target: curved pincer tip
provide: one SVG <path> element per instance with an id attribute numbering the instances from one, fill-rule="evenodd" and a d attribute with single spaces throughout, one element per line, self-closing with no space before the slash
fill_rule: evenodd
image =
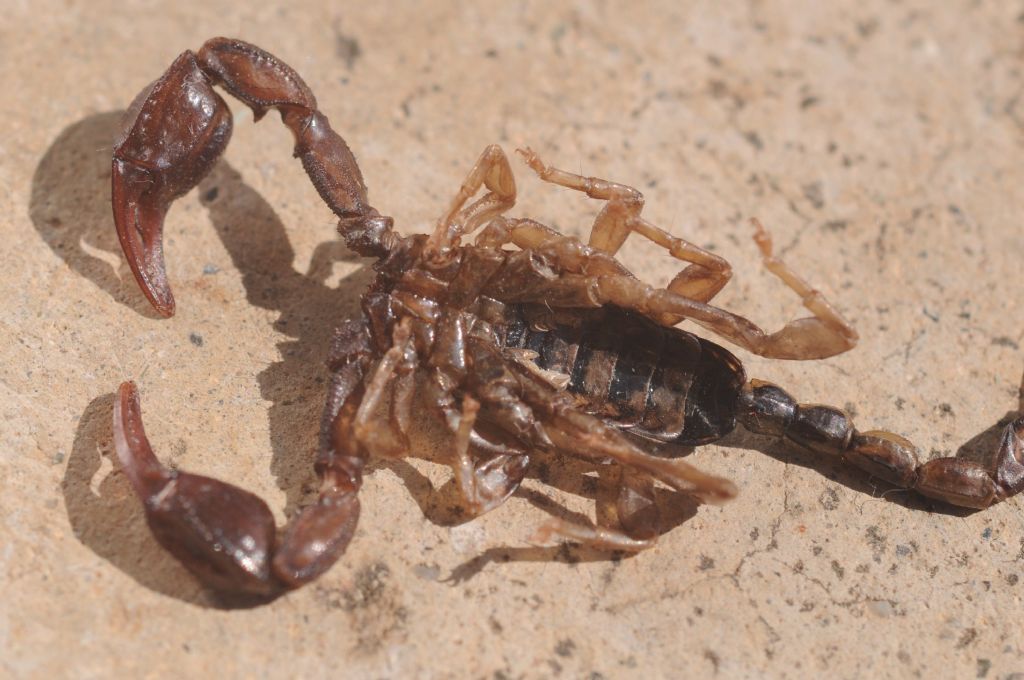
<path id="1" fill-rule="evenodd" d="M 120 385 L 113 409 L 113 431 L 115 451 L 123 469 L 137 494 L 143 498 L 154 495 L 160 491 L 170 478 L 170 472 L 160 464 L 151 448 L 143 427 L 138 391 L 134 382 L 126 381 Z"/>
<path id="2" fill-rule="evenodd" d="M 146 296 L 161 315 L 171 317 L 176 309 L 165 271 L 162 236 L 164 216 L 172 202 L 195 186 L 212 167 L 228 142 L 232 127 L 230 111 L 198 64 L 193 53 L 186 52 L 178 57 L 163 76 L 141 92 L 126 112 L 121 131 L 114 143 L 112 169 L 112 210 L 120 243 L 135 277 Z"/>
<path id="3" fill-rule="evenodd" d="M 112 169 L 112 201 L 116 230 L 125 256 L 138 284 L 149 301 L 163 317 L 172 317 L 175 311 L 175 302 L 167 279 L 163 253 L 162 235 L 163 221 L 168 205 L 155 200 L 146 194 L 151 185 L 146 177 L 146 173 L 115 157 Z"/>

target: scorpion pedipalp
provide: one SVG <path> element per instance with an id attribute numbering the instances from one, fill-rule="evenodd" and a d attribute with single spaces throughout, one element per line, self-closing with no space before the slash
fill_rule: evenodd
<path id="1" fill-rule="evenodd" d="M 161 315 L 171 317 L 176 307 L 167 278 L 163 252 L 163 220 L 172 202 L 198 184 L 214 165 L 230 139 L 232 124 L 230 110 L 212 86 L 220 84 L 255 111 L 257 120 L 269 109 L 276 108 L 295 139 L 294 151 L 322 198 L 340 219 L 339 230 L 351 248 L 366 256 L 381 256 L 389 252 L 394 240 L 391 218 L 379 214 L 368 202 L 365 183 L 351 150 L 316 107 L 316 101 L 307 85 L 289 66 L 263 50 L 239 40 L 216 38 L 207 41 L 197 54 L 187 50 L 176 59 L 162 77 L 141 92 L 126 113 L 121 132 L 114 144 L 112 170 L 112 206 L 117 232 L 129 265 L 143 292 Z"/>
<path id="2" fill-rule="evenodd" d="M 130 267 L 144 293 L 159 313 L 166 317 L 174 315 L 175 303 L 167 279 L 163 253 L 163 220 L 171 202 L 195 186 L 210 169 L 228 143 L 232 129 L 231 112 L 202 73 L 193 53 L 187 50 L 176 59 L 164 75 L 141 93 L 126 113 L 121 133 L 114 146 L 112 170 L 112 206 L 118 235 Z"/>
<path id="3" fill-rule="evenodd" d="M 219 590 L 271 596 L 285 589 L 297 587 L 323 574 L 344 552 L 355 531 L 360 509 L 357 495 L 361 482 L 362 459 L 338 455 L 323 469 L 322 489 L 317 501 L 301 510 L 286 526 L 278 542 L 274 517 L 264 501 L 248 491 L 217 479 L 164 467 L 155 456 L 143 427 L 138 390 L 132 382 L 122 383 L 115 401 L 113 430 L 116 454 L 136 494 L 142 499 L 147 521 L 157 541 L 206 584 Z"/>
<path id="4" fill-rule="evenodd" d="M 166 468 L 156 459 L 143 428 L 138 392 L 133 382 L 121 384 L 114 408 L 114 445 L 121 465 L 138 496 L 142 499 L 147 521 L 157 541 L 203 581 L 219 589 L 262 594 L 270 594 L 276 587 L 271 572 L 271 558 L 274 550 L 275 524 L 270 510 L 260 498 L 235 486 L 207 477 Z"/>

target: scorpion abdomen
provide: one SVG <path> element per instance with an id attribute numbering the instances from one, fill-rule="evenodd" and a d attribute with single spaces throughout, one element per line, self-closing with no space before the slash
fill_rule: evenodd
<path id="1" fill-rule="evenodd" d="M 597 309 L 552 312 L 540 305 L 508 305 L 499 338 L 506 348 L 535 351 L 533 360 L 539 369 L 567 377 L 566 389 L 580 398 L 586 410 L 614 421 L 617 425 L 643 437 L 685 445 L 696 445 L 713 441 L 732 431 L 736 425 L 737 399 L 746 378 L 740 361 L 723 347 L 681 329 L 663 327 L 636 313 L 610 306 Z"/>

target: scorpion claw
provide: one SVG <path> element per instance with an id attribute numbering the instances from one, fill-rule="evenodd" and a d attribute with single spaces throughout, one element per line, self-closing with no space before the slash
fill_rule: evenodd
<path id="1" fill-rule="evenodd" d="M 142 424 L 138 393 L 134 383 L 125 382 L 120 387 L 114 410 L 114 441 L 116 453 L 133 488 L 143 502 L 147 521 L 156 540 L 205 584 L 216 589 L 262 595 L 272 594 L 279 589 L 270 569 L 276 529 L 274 519 L 267 505 L 256 496 L 235 486 L 207 477 L 168 469 L 157 460 L 146 437 Z"/>
<path id="2" fill-rule="evenodd" d="M 173 316 L 175 306 L 166 275 L 162 242 L 163 219 L 172 201 L 193 188 L 212 167 L 229 140 L 232 127 L 230 111 L 199 66 L 193 53 L 188 51 L 180 55 L 161 78 L 142 91 L 126 112 L 121 132 L 114 144 L 112 168 L 112 208 L 118 236 L 134 276 L 147 297 L 162 316 Z"/>
<path id="3" fill-rule="evenodd" d="M 175 302 L 167 280 L 162 241 L 162 227 L 167 205 L 154 205 L 146 199 L 145 179 L 141 182 L 132 176 L 147 176 L 146 171 L 139 171 L 127 163 L 115 159 L 113 167 L 113 189 L 115 221 L 118 235 L 129 265 L 144 294 L 161 316 L 172 317 L 175 310 Z"/>
<path id="4" fill-rule="evenodd" d="M 304 509 L 296 518 L 285 533 L 273 562 L 273 569 L 276 576 L 290 587 L 295 588 L 315 579 L 330 568 L 345 551 L 355 531 L 360 512 L 360 504 L 354 492 L 335 490 L 323 493 L 317 503 Z"/>

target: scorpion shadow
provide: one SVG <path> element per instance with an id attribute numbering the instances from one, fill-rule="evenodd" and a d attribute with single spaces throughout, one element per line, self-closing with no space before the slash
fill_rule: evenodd
<path id="1" fill-rule="evenodd" d="M 42 239 L 74 272 L 86 278 L 117 301 L 149 318 L 158 318 L 130 288 L 131 272 L 120 256 L 118 240 L 112 228 L 109 194 L 111 145 L 123 112 L 117 111 L 92 115 L 65 128 L 48 148 L 33 174 L 28 214 Z M 92 551 L 149 589 L 201 606 L 217 606 L 188 572 L 157 543 L 147 528 L 141 505 L 122 474 L 100 474 L 111 469 L 113 393 L 108 393 L 91 400 L 80 417 L 60 488 L 74 535 Z M 80 286 L 60 292 L 67 296 L 83 296 L 92 294 L 88 287 Z"/>

